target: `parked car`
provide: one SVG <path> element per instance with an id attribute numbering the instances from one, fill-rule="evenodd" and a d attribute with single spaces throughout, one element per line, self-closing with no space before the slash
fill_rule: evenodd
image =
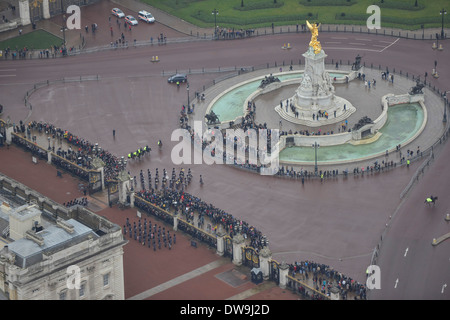
<path id="1" fill-rule="evenodd" d="M 112 10 L 112 14 L 117 17 L 120 18 L 126 17 L 125 16 L 125 15 L 121 9 L 117 8 L 113 8 Z"/>
<path id="2" fill-rule="evenodd" d="M 133 16 L 129 15 L 125 17 L 125 20 L 127 24 L 132 25 L 137 25 L 138 23 L 138 22 Z"/>
<path id="3" fill-rule="evenodd" d="M 138 18 L 148 23 L 153 23 L 155 22 L 155 18 L 153 17 L 151 13 L 144 10 L 140 10 L 138 14 Z"/>
<path id="4" fill-rule="evenodd" d="M 168 83 L 175 83 L 179 82 L 183 83 L 187 81 L 187 75 L 185 74 L 176 74 L 168 78 Z"/>

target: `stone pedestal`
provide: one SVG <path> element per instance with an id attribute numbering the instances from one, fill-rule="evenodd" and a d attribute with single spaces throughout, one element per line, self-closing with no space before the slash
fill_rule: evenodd
<path id="1" fill-rule="evenodd" d="M 43 0 L 43 15 L 44 19 L 48 19 L 50 18 L 49 1 L 50 0 Z"/>
<path id="2" fill-rule="evenodd" d="M 314 112 L 321 110 L 327 110 L 332 106 L 334 97 L 334 88 L 330 77 L 328 73 L 325 69 L 325 59 L 327 56 L 323 50 L 319 53 L 315 55 L 313 48 L 309 47 L 307 52 L 303 54 L 305 61 L 305 69 L 303 78 L 292 100 L 293 104 L 297 108 L 299 112 L 306 112 L 310 110 Z"/>
<path id="3" fill-rule="evenodd" d="M 216 252 L 219 256 L 223 256 L 225 251 L 225 243 L 224 238 L 226 235 L 226 234 L 222 232 L 218 232 L 217 235 L 217 248 Z"/>
<path id="4" fill-rule="evenodd" d="M 243 248 L 245 244 L 245 240 L 241 234 L 238 234 L 233 237 L 233 263 L 238 266 L 242 265 L 242 248 Z"/>
<path id="5" fill-rule="evenodd" d="M 179 217 L 175 216 L 174 217 L 173 227 L 174 231 L 177 231 L 178 229 L 178 218 Z"/>
<path id="6" fill-rule="evenodd" d="M 279 267 L 280 275 L 279 284 L 280 288 L 285 289 L 287 285 L 287 278 L 289 271 L 289 266 L 284 262 L 282 262 Z"/>
<path id="7" fill-rule="evenodd" d="M 272 259 L 272 254 L 268 247 L 264 247 L 260 252 L 259 256 L 260 258 L 260 267 L 263 274 L 263 278 L 264 280 L 268 280 L 270 275 L 270 262 Z"/>
<path id="8" fill-rule="evenodd" d="M 104 170 L 105 164 L 100 158 L 96 157 L 93 160 L 92 164 L 94 169 L 95 170 L 101 174 L 101 188 L 103 191 L 105 187 L 104 178 Z"/>
<path id="9" fill-rule="evenodd" d="M 127 194 L 129 190 L 130 192 L 130 185 L 131 177 L 127 172 L 123 171 L 121 171 L 118 176 L 119 183 L 118 187 L 119 191 L 119 202 L 124 205 L 127 201 Z"/>
<path id="10" fill-rule="evenodd" d="M 12 142 L 12 133 L 14 132 L 14 128 L 11 122 L 11 120 L 8 115 L 7 121 L 6 119 L 5 130 L 5 140 L 8 145 L 10 145 Z"/>
<path id="11" fill-rule="evenodd" d="M 27 0 L 19 0 L 19 10 L 21 22 L 22 26 L 27 26 L 25 25 L 31 24 L 30 14 L 29 1 Z"/>
<path id="12" fill-rule="evenodd" d="M 341 97 L 336 96 L 332 80 L 328 72 L 325 68 L 325 59 L 327 56 L 323 50 L 316 54 L 313 48 L 309 47 L 307 51 L 303 55 L 305 59 L 305 68 L 301 82 L 293 97 L 289 99 L 289 103 L 283 102 L 283 106 L 280 105 L 275 107 L 275 111 L 284 119 L 292 123 L 315 127 L 341 122 L 357 110 L 349 101 Z"/>
<path id="13" fill-rule="evenodd" d="M 130 207 L 133 208 L 134 208 L 135 193 L 133 192 L 131 192 L 130 195 Z"/>
<path id="14" fill-rule="evenodd" d="M 333 300 L 339 300 L 340 298 L 339 288 L 335 287 L 335 286 L 330 289 L 330 299 Z"/>

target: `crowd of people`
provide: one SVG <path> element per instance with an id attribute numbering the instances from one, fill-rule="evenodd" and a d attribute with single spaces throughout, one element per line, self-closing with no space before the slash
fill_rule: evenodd
<path id="1" fill-rule="evenodd" d="M 43 150 L 34 144 L 22 139 L 20 139 L 15 136 L 12 137 L 12 142 L 30 152 L 34 155 L 41 159 L 47 159 L 47 152 Z"/>
<path id="2" fill-rule="evenodd" d="M 242 220 L 237 219 L 230 214 L 205 202 L 201 199 L 184 191 L 164 189 L 159 191 L 155 190 L 143 190 L 135 193 L 138 197 L 158 207 L 167 211 L 172 211 L 176 214 L 180 214 L 188 223 L 194 223 L 194 215 L 197 214 L 197 227 L 202 228 L 206 220 L 210 221 L 213 226 L 213 231 L 217 231 L 220 224 L 223 228 L 231 237 L 238 233 L 242 234 L 249 242 L 250 246 L 258 250 L 262 248 L 266 245 L 266 239 L 264 235 L 254 227 Z M 138 200 L 136 206 L 141 208 L 145 208 Z"/>
<path id="3" fill-rule="evenodd" d="M 8 47 L 4 49 L 4 53 L 5 59 L 8 59 L 9 55 L 13 60 L 20 59 L 26 59 L 27 53 L 28 53 L 30 49 L 29 48 L 25 46 L 26 47 L 20 48 L 16 47 L 15 49 L 10 49 L 12 48 Z"/>
<path id="4" fill-rule="evenodd" d="M 53 139 L 57 139 L 60 141 L 64 141 L 69 144 L 69 148 L 66 151 L 59 147 L 57 151 L 53 150 L 59 156 L 86 169 L 92 169 L 93 167 L 92 159 L 96 157 L 100 158 L 105 164 L 104 170 L 105 180 L 111 180 L 116 178 L 119 172 L 125 168 L 126 164 L 118 157 L 103 149 L 96 144 L 92 143 L 73 134 L 67 130 L 64 130 L 51 124 L 33 121 L 25 125 L 22 124 L 23 128 L 22 132 L 26 131 L 30 138 L 33 132 L 34 131 L 51 136 Z M 55 164 L 60 164 L 65 161 L 55 159 Z"/>
<path id="5" fill-rule="evenodd" d="M 217 27 L 216 30 L 216 37 L 220 39 L 232 39 L 248 37 L 253 35 L 255 31 L 254 29 L 242 29 L 236 30 L 233 28 L 223 28 Z"/>
<path id="6" fill-rule="evenodd" d="M 296 261 L 289 265 L 289 270 L 292 277 L 302 280 L 311 280 L 315 290 L 320 292 L 325 295 L 330 296 L 330 291 L 332 287 L 336 287 L 339 291 L 340 295 L 346 301 L 350 292 L 356 299 L 366 300 L 366 288 L 365 284 L 359 282 L 337 271 L 325 264 L 318 263 L 311 261 L 304 261 L 298 262 Z M 305 288 L 301 289 L 298 285 L 298 292 L 301 294 L 306 292 Z"/>
<path id="7" fill-rule="evenodd" d="M 9 56 L 12 60 L 21 59 L 25 59 L 35 57 L 41 58 L 40 59 L 67 55 L 67 54 L 75 51 L 75 47 L 67 48 L 63 46 L 57 46 L 55 45 L 49 48 L 36 50 L 27 46 L 21 47 L 12 48 L 8 47 L 4 48 L 3 52 L 4 56 L 4 59 L 9 59 Z"/>
<path id="8" fill-rule="evenodd" d="M 85 197 L 83 197 L 79 199 L 77 198 L 72 200 L 62 204 L 64 205 L 62 206 L 69 207 L 67 208 L 78 205 L 86 207 L 88 204 L 88 199 Z"/>

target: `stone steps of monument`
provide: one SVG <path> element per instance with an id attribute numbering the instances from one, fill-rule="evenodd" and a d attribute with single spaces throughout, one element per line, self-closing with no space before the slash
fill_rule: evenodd
<path id="1" fill-rule="evenodd" d="M 277 111 L 281 118 L 292 123 L 303 125 L 311 127 L 318 127 L 326 125 L 333 124 L 346 121 L 345 120 L 353 113 L 349 110 L 347 110 L 335 118 L 330 116 L 329 119 L 322 118 L 321 120 L 305 119 L 297 118 L 292 115 L 288 113 L 283 109 L 278 106 L 274 109 Z"/>

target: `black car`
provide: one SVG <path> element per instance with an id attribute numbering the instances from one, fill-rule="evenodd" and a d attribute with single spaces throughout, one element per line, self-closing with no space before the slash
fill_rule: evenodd
<path id="1" fill-rule="evenodd" d="M 183 83 L 187 81 L 187 75 L 183 74 L 176 74 L 168 78 L 168 83 L 175 83 L 179 82 Z"/>

